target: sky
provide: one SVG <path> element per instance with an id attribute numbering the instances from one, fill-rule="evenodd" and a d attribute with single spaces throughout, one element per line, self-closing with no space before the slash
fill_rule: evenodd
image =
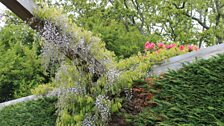
<path id="1" fill-rule="evenodd" d="M 0 12 L 4 11 L 6 8 L 1 2 L 0 5 Z"/>
<path id="2" fill-rule="evenodd" d="M 0 2 L 0 27 L 3 27 L 4 26 L 4 22 L 2 16 L 1 16 L 7 8 Z"/>

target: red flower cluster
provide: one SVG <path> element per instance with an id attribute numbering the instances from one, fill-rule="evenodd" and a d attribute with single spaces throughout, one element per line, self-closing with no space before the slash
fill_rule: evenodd
<path id="1" fill-rule="evenodd" d="M 154 49 L 155 48 L 155 44 L 153 43 L 151 43 L 147 41 L 145 44 L 145 49 L 147 50 Z"/>
<path id="2" fill-rule="evenodd" d="M 196 46 L 194 45 L 188 45 L 188 51 L 190 52 L 196 50 L 196 51 L 200 49 Z"/>
<path id="3" fill-rule="evenodd" d="M 144 47 L 146 51 L 150 51 L 158 49 L 166 49 L 164 48 L 169 49 L 176 47 L 180 49 L 178 50 L 185 51 L 183 50 L 188 50 L 188 52 L 195 51 L 193 50 L 198 50 L 199 48 L 197 46 L 193 45 L 184 46 L 184 45 L 177 46 L 176 44 L 170 43 L 172 44 L 167 44 L 167 45 L 161 42 L 160 42 L 156 44 L 152 42 L 146 41 L 148 42 L 146 42 Z"/>
<path id="4" fill-rule="evenodd" d="M 180 50 L 184 50 L 185 48 L 185 46 L 184 45 L 180 45 L 179 48 Z"/>
<path id="5" fill-rule="evenodd" d="M 176 44 L 170 44 L 165 46 L 167 47 L 165 48 L 170 49 L 176 46 Z"/>
<path id="6" fill-rule="evenodd" d="M 166 46 L 164 43 L 160 42 L 156 44 L 158 45 L 157 46 L 160 48 L 165 48 Z"/>

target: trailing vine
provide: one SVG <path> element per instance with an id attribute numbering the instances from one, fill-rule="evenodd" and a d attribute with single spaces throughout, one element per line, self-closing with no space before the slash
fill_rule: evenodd
<path id="1" fill-rule="evenodd" d="M 54 81 L 52 82 L 56 90 L 55 92 L 58 96 L 58 101 L 57 105 L 58 111 L 57 124 L 58 126 L 69 125 L 92 125 L 90 126 L 99 125 L 106 125 L 110 120 L 111 113 L 119 111 L 122 106 L 122 101 L 120 98 L 121 93 L 128 92 L 132 85 L 133 81 L 142 78 L 147 75 L 147 71 L 156 63 L 160 62 L 167 58 L 187 52 L 185 51 L 181 51 L 176 48 L 168 49 L 160 49 L 159 51 L 151 52 L 147 52 L 144 54 L 140 53 L 127 59 L 123 59 L 118 62 L 115 58 L 114 54 L 106 49 L 104 43 L 99 38 L 92 35 L 92 33 L 76 26 L 61 9 L 45 7 L 36 11 L 36 16 L 44 21 L 43 27 L 40 33 L 46 41 L 43 44 L 42 56 L 44 66 L 47 67 L 52 63 L 59 62 L 60 66 L 57 71 Z M 130 95 L 130 92 L 125 94 Z"/>

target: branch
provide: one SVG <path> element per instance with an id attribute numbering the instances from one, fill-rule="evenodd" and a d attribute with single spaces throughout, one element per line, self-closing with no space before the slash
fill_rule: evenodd
<path id="1" fill-rule="evenodd" d="M 113 0 L 112 0 L 108 0 L 113 6 L 114 2 Z"/>
<path id="2" fill-rule="evenodd" d="M 136 25 L 136 23 L 134 17 L 135 16 L 131 16 L 127 17 L 129 18 L 132 24 L 132 25 Z M 128 9 L 129 9 L 127 2 L 127 0 L 124 0 L 124 4 L 127 10 Z"/>
<path id="3" fill-rule="evenodd" d="M 220 9 L 224 7 L 224 4 L 220 6 Z"/>
<path id="4" fill-rule="evenodd" d="M 188 17 L 189 17 L 194 20 L 198 22 L 203 28 L 207 29 L 211 28 L 208 26 L 198 18 L 195 17 L 188 14 L 189 13 L 183 13 Z"/>
<path id="5" fill-rule="evenodd" d="M 177 37 L 177 36 L 174 30 L 174 28 L 173 28 L 171 23 L 169 21 L 169 25 L 168 27 L 166 23 L 165 26 L 168 28 L 169 27 L 171 31 L 171 40 L 172 38 L 175 42 Z"/>
<path id="6" fill-rule="evenodd" d="M 136 1 L 132 0 L 132 4 L 133 4 L 137 12 L 140 17 L 141 25 L 142 26 L 138 27 L 139 31 L 144 35 L 144 33 L 143 28 L 145 23 L 145 19 L 143 14 L 140 9 L 140 3 L 139 5 L 138 1 L 134 0 Z"/>
<path id="7" fill-rule="evenodd" d="M 172 4 L 178 9 L 184 9 L 185 7 L 186 2 L 183 2 L 182 6 L 179 7 L 177 4 L 173 3 Z"/>
<path id="8" fill-rule="evenodd" d="M 184 16 L 185 14 L 188 18 L 189 17 L 194 20 L 198 22 L 203 28 L 207 29 L 211 28 L 205 24 L 207 23 L 201 21 L 200 19 L 188 14 L 187 12 L 184 12 Z M 182 5 L 180 8 L 177 4 L 173 3 L 173 4 L 177 10 L 178 9 L 181 10 L 185 8 L 186 1 L 185 3 L 184 1 Z"/>

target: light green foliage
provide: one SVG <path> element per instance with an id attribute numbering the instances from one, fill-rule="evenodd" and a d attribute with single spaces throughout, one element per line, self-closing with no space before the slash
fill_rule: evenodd
<path id="1" fill-rule="evenodd" d="M 92 29 L 88 28 L 85 28 L 91 31 L 95 34 L 99 34 L 99 36 L 106 44 L 106 48 L 109 50 L 114 51 L 114 53 L 118 56 L 125 58 L 129 57 L 134 54 L 136 54 L 144 49 L 143 48 L 144 43 L 147 39 L 148 38 L 141 34 L 140 33 L 137 29 L 132 28 L 129 32 L 126 31 L 122 23 L 120 23 L 114 20 L 106 22 L 106 25 L 100 23 L 99 25 L 95 24 L 94 24 Z M 99 18 L 97 19 L 101 19 L 103 18 Z M 96 19 L 96 18 L 97 17 L 93 18 Z M 102 28 L 103 26 L 103 30 Z"/>
<path id="2" fill-rule="evenodd" d="M 203 42 L 207 44 L 207 45 L 211 45 L 221 43 L 223 42 L 223 37 L 222 33 L 223 33 L 222 29 L 223 25 L 223 16 L 224 12 L 223 9 L 224 1 L 222 0 L 210 0 L 206 1 L 202 0 L 189 1 L 181 0 L 183 1 L 175 0 L 172 0 L 168 1 L 163 1 L 162 4 L 164 8 L 168 8 L 164 11 L 164 17 L 171 21 L 169 21 L 171 25 L 170 24 L 170 29 L 171 33 L 173 32 L 177 39 L 181 32 L 184 33 L 182 37 L 188 39 L 188 42 L 192 42 L 192 40 L 195 42 L 199 42 L 199 46 Z M 185 30 L 183 29 L 179 31 L 177 30 L 181 28 L 185 28 Z"/>
<path id="3" fill-rule="evenodd" d="M 179 55 L 185 52 L 180 50 L 176 48 L 169 49 L 171 50 L 162 49 L 157 52 L 142 54 L 135 55 L 127 59 L 124 59 L 118 62 L 115 59 L 113 54 L 105 48 L 105 43 L 100 39 L 92 35 L 91 32 L 86 31 L 81 28 L 76 26 L 70 19 L 66 17 L 62 10 L 55 8 L 47 8 L 45 7 L 35 13 L 40 18 L 47 20 L 53 23 L 57 26 L 61 28 L 63 33 L 66 33 L 70 35 L 72 39 L 69 43 L 71 47 L 76 46 L 81 40 L 85 40 L 86 48 L 90 47 L 89 55 L 95 58 L 102 64 L 105 66 L 105 73 L 101 73 L 100 78 L 96 82 L 92 82 L 91 77 L 92 77 L 91 72 L 85 72 L 82 67 L 82 64 L 78 64 L 69 58 L 61 62 L 55 78 L 53 82 L 57 88 L 61 89 L 59 98 L 57 106 L 58 108 L 57 126 L 66 125 L 106 125 L 110 119 L 111 112 L 117 112 L 122 106 L 122 100 L 119 98 L 121 93 L 125 90 L 129 90 L 132 86 L 133 81 L 144 77 L 152 65 L 172 56 Z"/>
<path id="4" fill-rule="evenodd" d="M 143 45 L 145 41 L 150 40 L 157 41 L 162 39 L 158 36 L 154 35 L 150 36 L 146 36 L 141 33 L 138 29 L 137 27 L 129 25 L 129 22 L 123 21 L 121 15 L 118 13 L 122 12 L 123 15 L 126 11 L 120 10 L 120 4 L 117 8 L 119 12 L 115 12 L 116 7 L 110 7 L 106 8 L 107 4 L 107 2 L 105 1 L 101 1 L 101 4 L 97 4 L 90 2 L 87 3 L 87 0 L 73 0 L 68 2 L 72 2 L 72 6 L 68 4 L 67 6 L 67 2 L 65 2 L 64 9 L 66 12 L 75 12 L 75 15 L 72 13 L 69 14 L 70 19 L 72 19 L 78 26 L 82 27 L 86 30 L 87 30 L 91 31 L 94 35 L 95 36 L 99 36 L 106 44 L 106 48 L 113 52 L 118 56 L 126 58 L 143 50 Z"/>
<path id="5" fill-rule="evenodd" d="M 159 52 L 154 52 L 152 53 L 148 52 L 144 55 L 140 54 L 135 56 L 133 56 L 127 59 L 124 59 L 117 63 L 116 67 L 120 70 L 124 72 L 119 76 L 119 78 L 118 82 L 120 83 L 121 87 L 118 87 L 122 89 L 122 87 L 129 88 L 132 86 L 133 80 L 138 80 L 144 77 L 145 77 L 146 73 L 150 70 L 151 66 L 158 64 L 165 59 L 169 58 L 170 57 L 186 53 L 185 51 L 180 51 L 180 50 L 176 48 L 173 48 L 169 50 L 163 49 L 159 50 Z"/>
<path id="6" fill-rule="evenodd" d="M 38 55 L 39 53 L 40 55 L 39 44 L 40 41 L 34 31 L 29 28 L 23 24 L 21 25 L 8 25 L 1 29 L 0 34 L 0 90 L 0 102 L 5 101 L 16 98 L 26 96 L 30 94 L 31 94 L 30 89 L 34 87 L 38 84 L 44 82 L 44 77 L 42 73 L 40 61 Z"/>
<path id="7" fill-rule="evenodd" d="M 31 89 L 32 94 L 37 95 L 45 95 L 51 91 L 53 91 L 54 87 L 52 84 L 41 84 L 39 85 L 33 89 Z"/>
<path id="8" fill-rule="evenodd" d="M 86 0 L 69 0 L 63 3 L 62 0 L 58 0 L 58 4 L 62 5 L 67 13 L 69 13 L 70 18 L 76 22 L 78 26 L 84 27 L 86 29 L 91 31 L 95 34 L 101 34 L 104 41 L 108 44 L 113 43 L 112 45 L 120 45 L 115 48 L 108 46 L 107 47 L 119 54 L 124 53 L 124 49 L 119 46 L 126 45 L 128 44 L 122 41 L 122 35 L 125 38 L 130 37 L 130 39 L 125 39 L 133 43 L 133 49 L 136 46 L 140 45 L 141 41 L 134 41 L 134 37 L 128 35 L 136 33 L 138 32 L 135 36 L 146 36 L 149 40 L 157 38 L 153 42 L 161 40 L 165 40 L 179 42 L 182 44 L 198 44 L 199 46 L 203 45 L 201 44 L 212 45 L 223 42 L 223 34 L 224 0 L 196 0 L 192 1 L 180 0 L 111 0 L 92 1 Z M 116 34 L 115 29 L 118 29 L 124 34 Z M 127 54 L 132 53 L 137 53 L 127 49 Z M 113 41 L 111 41 L 111 36 L 113 36 Z M 145 40 L 145 37 L 141 38 Z M 122 44 L 116 42 L 122 42 Z M 48 0 L 44 0 L 46 1 L 51 2 Z M 109 30 L 111 32 L 106 32 Z"/>
<path id="9" fill-rule="evenodd" d="M 109 115 L 109 109 L 112 102 L 108 99 L 107 101 L 106 94 L 107 92 L 103 90 L 104 86 L 106 83 L 106 79 L 101 78 L 101 84 L 91 82 L 91 73 L 87 73 L 82 71 L 82 67 L 80 67 L 72 61 L 66 60 L 60 64 L 61 66 L 58 71 L 55 79 L 53 83 L 57 85 L 56 87 L 61 89 L 60 95 L 58 103 L 59 115 L 57 121 L 57 125 L 70 125 L 74 124 L 79 125 L 83 123 L 93 123 L 101 125 L 107 122 Z M 54 9 L 49 9 L 45 8 L 40 11 L 40 18 L 47 19 L 54 23 L 62 28 L 62 32 L 72 35 L 73 40 L 69 43 L 72 45 L 75 45 L 80 42 L 82 38 L 84 39 L 86 44 L 91 45 L 90 51 L 90 55 L 94 56 L 98 61 L 108 61 L 104 63 L 106 69 L 112 68 L 113 62 L 113 53 L 112 53 L 105 49 L 105 45 L 99 38 L 92 36 L 90 32 L 86 31 L 70 22 L 67 18 L 63 18 L 63 16 L 66 17 L 66 15 L 60 14 L 58 15 L 59 12 Z M 103 113 L 102 113 L 102 109 L 98 108 L 103 106 L 107 110 Z M 97 99 L 101 106 L 97 107 L 96 103 Z M 83 121 L 88 118 L 89 116 L 90 120 Z M 91 120 L 94 116 L 95 121 Z M 101 115 L 105 113 L 105 117 Z M 47 16 L 47 14 L 48 14 L 53 16 Z M 104 120 L 101 118 L 106 118 Z"/>

